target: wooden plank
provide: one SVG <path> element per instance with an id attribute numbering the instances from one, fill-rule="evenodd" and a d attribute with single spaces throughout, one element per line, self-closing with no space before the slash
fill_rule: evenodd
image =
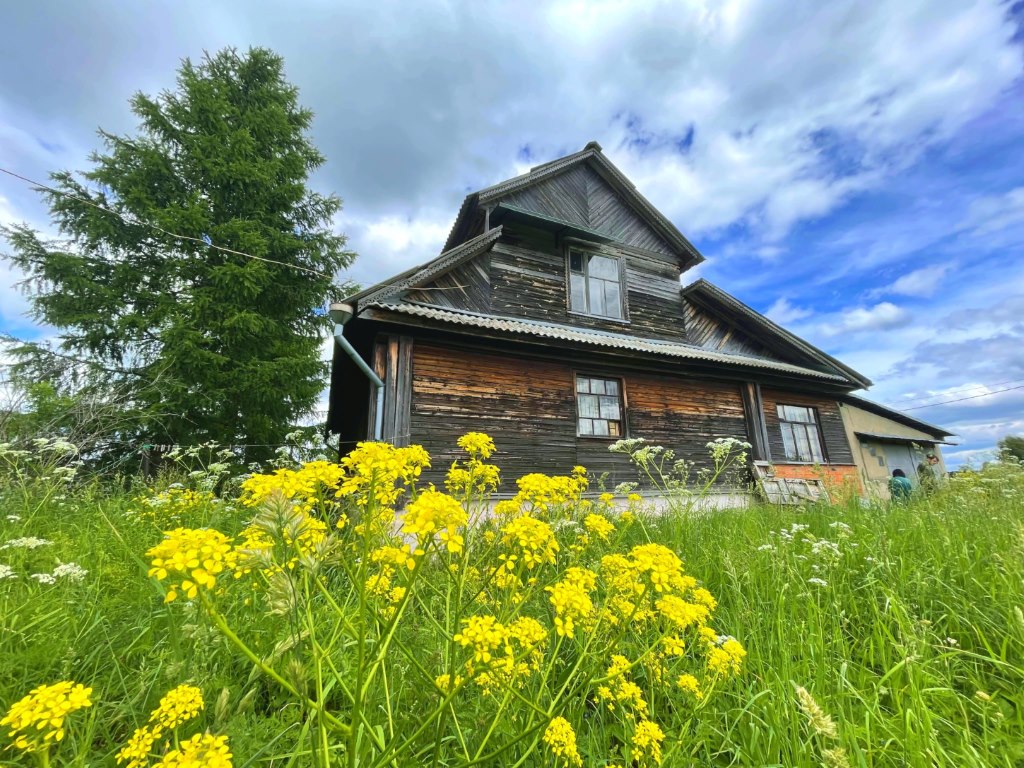
<path id="1" fill-rule="evenodd" d="M 769 449 L 773 458 L 776 463 L 786 463 L 778 410 L 779 404 L 810 407 L 815 409 L 826 463 L 845 464 L 853 464 L 853 456 L 838 403 L 835 399 L 812 394 L 774 389 L 762 389 L 765 419 L 769 438 Z"/>

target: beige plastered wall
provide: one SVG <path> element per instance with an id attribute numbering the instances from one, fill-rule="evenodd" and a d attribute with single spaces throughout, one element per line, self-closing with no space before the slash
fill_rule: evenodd
<path id="1" fill-rule="evenodd" d="M 863 480 L 865 489 L 870 496 L 885 499 L 889 498 L 888 483 L 889 471 L 884 461 L 880 464 L 878 452 L 879 442 L 871 441 L 869 445 L 856 433 L 861 432 L 904 437 L 917 443 L 922 448 L 918 452 L 920 460 L 930 449 L 940 459 L 935 471 L 941 476 L 945 475 L 946 469 L 940 446 L 935 443 L 935 438 L 929 434 L 879 415 L 842 402 L 840 408 L 844 425 L 856 464 Z M 876 454 L 871 454 L 870 447 L 876 448 Z"/>

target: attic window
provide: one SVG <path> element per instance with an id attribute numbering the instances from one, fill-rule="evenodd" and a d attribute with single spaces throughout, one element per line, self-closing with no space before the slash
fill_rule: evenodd
<path id="1" fill-rule="evenodd" d="M 569 253 L 570 311 L 616 319 L 624 318 L 622 296 L 621 276 L 619 260 L 615 258 L 573 249 Z"/>

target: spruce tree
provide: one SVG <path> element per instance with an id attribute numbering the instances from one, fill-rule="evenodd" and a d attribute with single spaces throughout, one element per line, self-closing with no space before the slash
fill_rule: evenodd
<path id="1" fill-rule="evenodd" d="M 67 171 L 51 174 L 53 191 L 42 190 L 63 239 L 49 242 L 25 226 L 6 229 L 13 250 L 7 257 L 25 272 L 34 317 L 60 330 L 61 353 L 86 359 L 94 385 L 128 387 L 139 412 L 152 414 L 129 439 L 157 443 L 192 444 L 208 440 L 258 446 L 245 452 L 247 460 L 268 454 L 295 421 L 311 409 L 325 385 L 326 369 L 319 357 L 327 325 L 321 309 L 332 292 L 333 276 L 355 258 L 331 227 L 342 201 L 309 190 L 309 175 L 325 161 L 308 136 L 313 113 L 299 105 L 297 89 L 285 80 L 282 57 L 258 47 L 243 54 L 231 49 L 180 66 L 176 88 L 153 97 L 138 93 L 130 103 L 139 125 L 134 135 L 114 135 L 100 130 L 103 149 L 90 155 L 92 169 L 77 175 Z M 23 349 L 26 366 L 33 350 Z"/>

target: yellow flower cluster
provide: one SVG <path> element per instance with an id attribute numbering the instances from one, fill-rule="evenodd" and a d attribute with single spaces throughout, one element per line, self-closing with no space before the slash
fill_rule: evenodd
<path id="1" fill-rule="evenodd" d="M 179 748 L 170 750 L 159 762 L 155 764 L 154 768 L 232 768 L 232 755 L 229 749 L 226 736 L 216 736 L 209 734 L 197 734 L 182 743 Z"/>
<path id="2" fill-rule="evenodd" d="M 461 467 L 458 462 L 454 462 L 446 477 L 445 485 L 450 493 L 466 496 L 475 495 L 485 495 L 496 490 L 500 482 L 500 472 L 497 466 L 484 463 L 476 459 L 472 459 Z"/>
<path id="3" fill-rule="evenodd" d="M 449 551 L 454 554 L 461 552 L 464 545 L 464 537 L 457 531 L 468 522 L 468 514 L 462 505 L 455 498 L 431 488 L 419 494 L 407 507 L 403 518 L 402 533 L 408 535 L 417 537 L 422 546 L 435 534 Z"/>
<path id="4" fill-rule="evenodd" d="M 575 567 L 567 569 L 564 579 L 544 589 L 550 593 L 549 600 L 554 610 L 554 622 L 557 634 L 564 637 L 574 638 L 577 622 L 586 622 L 594 613 L 594 606 L 589 594 L 594 588 L 596 581 L 596 574 L 585 569 Z"/>
<path id="5" fill-rule="evenodd" d="M 558 761 L 567 766 L 582 766 L 582 759 L 577 748 L 576 735 L 570 723 L 563 717 L 559 716 L 551 720 L 544 733 L 543 740 Z"/>
<path id="6" fill-rule="evenodd" d="M 124 763 L 126 768 L 143 768 L 149 764 L 156 740 L 185 723 L 195 718 L 204 708 L 202 693 L 198 687 L 183 683 L 162 696 L 156 709 L 151 712 L 148 725 L 137 729 L 125 745 L 115 756 L 118 765 Z M 231 756 L 228 751 L 226 737 L 200 734 L 181 744 L 179 749 L 169 751 L 156 766 L 177 766 L 181 768 L 218 768 L 231 766 Z"/>
<path id="7" fill-rule="evenodd" d="M 29 752 L 45 752 L 53 743 L 60 742 L 65 736 L 64 722 L 66 717 L 77 710 L 91 706 L 92 689 L 70 681 L 62 681 L 51 685 L 41 685 L 31 690 L 28 695 L 12 705 L 5 716 L 0 721 L 0 726 L 9 729 L 8 735 L 13 741 L 14 747 Z"/>
<path id="8" fill-rule="evenodd" d="M 607 684 L 599 687 L 597 691 L 598 700 L 605 702 L 610 711 L 615 711 L 616 707 L 623 707 L 626 711 L 628 717 L 632 718 L 636 715 L 645 715 L 648 710 L 648 705 L 639 686 L 627 676 L 627 671 L 631 665 L 623 655 L 613 655 L 611 663 L 606 672 Z"/>
<path id="9" fill-rule="evenodd" d="M 360 442 L 354 450 L 342 459 L 341 463 L 346 475 L 336 496 L 354 496 L 359 505 L 364 506 L 372 499 L 378 506 L 393 507 L 402 491 L 395 483 L 412 484 L 419 478 L 423 469 L 430 467 L 429 454 L 420 446 L 396 447 L 388 443 L 376 442 Z"/>
<path id="10" fill-rule="evenodd" d="M 718 636 L 711 630 L 706 628 L 701 632 L 707 644 L 707 654 L 706 658 L 709 671 L 718 675 L 738 675 L 741 670 L 742 662 L 746 655 L 746 651 L 736 639 L 729 636 Z"/>
<path id="11" fill-rule="evenodd" d="M 181 521 L 182 516 L 186 515 L 214 502 L 215 498 L 213 493 L 206 491 L 198 491 L 182 488 L 171 488 L 150 496 L 140 496 L 133 499 L 140 506 L 136 513 L 137 517 L 146 519 L 160 525 Z"/>
<path id="12" fill-rule="evenodd" d="M 323 503 L 327 492 L 340 484 L 344 476 L 344 469 L 336 463 L 325 461 L 313 461 L 305 464 L 298 470 L 282 468 L 271 474 L 254 474 L 241 483 L 242 492 L 241 501 L 245 506 L 257 506 L 275 496 L 279 496 L 294 501 L 301 510 L 308 512 L 318 505 Z"/>
<path id="13" fill-rule="evenodd" d="M 477 615 L 463 621 L 464 627 L 462 631 L 453 636 L 453 640 L 464 648 L 468 647 L 472 649 L 474 661 L 484 664 L 490 663 L 493 658 L 493 654 L 501 647 L 507 644 L 509 637 L 508 629 L 492 615 Z"/>
<path id="14" fill-rule="evenodd" d="M 528 569 L 548 563 L 553 565 L 559 546 L 552 528 L 547 522 L 525 515 L 513 519 L 502 528 L 502 543 L 513 550 L 513 554 L 502 557 L 510 571 L 517 561 L 520 557 Z"/>
<path id="15" fill-rule="evenodd" d="M 527 505 L 533 510 L 539 512 L 547 512 L 553 507 L 560 507 L 578 502 L 582 493 L 587 489 L 588 483 L 586 476 L 586 470 L 582 467 L 574 467 L 573 474 L 566 476 L 550 476 L 539 473 L 527 474 L 517 480 L 518 492 L 512 501 L 520 508 Z"/>
<path id="16" fill-rule="evenodd" d="M 634 760 L 641 761 L 649 757 L 655 764 L 660 764 L 662 759 L 661 745 L 665 738 L 665 734 L 657 723 L 647 720 L 642 720 L 637 725 L 632 738 L 633 754 Z"/>
<path id="17" fill-rule="evenodd" d="M 285 550 L 279 566 L 263 569 L 268 573 L 275 571 L 279 567 L 294 569 L 302 557 L 314 557 L 321 543 L 327 538 L 327 525 L 320 519 L 309 515 L 304 509 L 297 507 L 289 511 L 287 519 L 281 521 L 279 534 Z M 266 561 L 273 552 L 276 542 L 265 526 L 253 524 L 246 527 L 239 535 L 239 542 L 236 547 L 238 558 L 236 569 L 236 577 L 250 572 L 255 564 Z"/>
<path id="18" fill-rule="evenodd" d="M 596 514 L 588 514 L 584 519 L 584 527 L 590 532 L 597 536 L 604 541 L 608 541 L 609 537 L 615 530 L 615 526 L 608 520 L 604 516 Z"/>
<path id="19" fill-rule="evenodd" d="M 198 529 L 177 528 L 165 533 L 165 539 L 146 552 L 152 563 L 147 575 L 170 581 L 165 601 L 170 602 L 176 599 L 180 590 L 189 599 L 195 599 L 200 589 L 213 590 L 219 573 L 234 570 L 238 561 L 238 554 L 228 537 L 218 531 L 204 528 Z"/>
<path id="20" fill-rule="evenodd" d="M 157 708 L 151 713 L 150 722 L 154 722 L 166 729 L 173 729 L 197 716 L 204 706 L 201 688 L 187 684 L 182 684 L 171 690 L 161 699 Z"/>
<path id="21" fill-rule="evenodd" d="M 478 458 L 484 460 L 488 459 L 496 449 L 493 439 L 486 434 L 478 432 L 470 432 L 461 436 L 457 441 L 458 446 L 468 453 L 473 458 Z"/>

